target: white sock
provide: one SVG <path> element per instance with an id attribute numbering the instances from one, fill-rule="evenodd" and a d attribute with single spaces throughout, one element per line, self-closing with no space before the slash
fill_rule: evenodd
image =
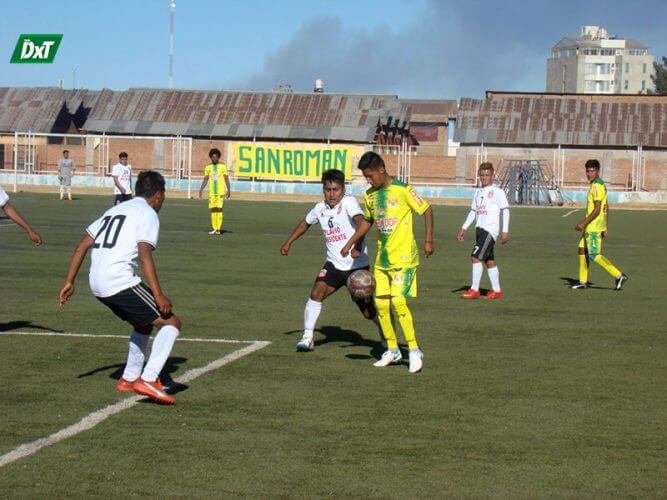
<path id="1" fill-rule="evenodd" d="M 62 197 L 64 193 L 64 186 L 61 185 L 60 188 L 60 197 Z"/>
<path id="2" fill-rule="evenodd" d="M 125 369 L 122 376 L 125 380 L 132 381 L 136 380 L 141 374 L 143 368 L 145 357 L 146 348 L 149 336 L 140 334 L 136 331 L 133 331 L 130 337 L 127 361 Z"/>
<path id="3" fill-rule="evenodd" d="M 472 281 L 471 288 L 478 291 L 483 272 L 483 266 L 481 262 L 477 262 L 472 264 Z"/>
<path id="4" fill-rule="evenodd" d="M 179 334 L 179 330 L 173 326 L 168 325 L 161 328 L 155 337 L 148 362 L 141 376 L 144 381 L 153 382 L 157 379 L 168 358 L 168 357 Z"/>
<path id="5" fill-rule="evenodd" d="M 68 185 L 67 190 L 68 197 L 71 197 L 71 186 L 69 186 Z"/>
<path id="6" fill-rule="evenodd" d="M 305 306 L 304 315 L 304 334 L 312 336 L 315 325 L 321 311 L 322 303 L 315 301 L 309 298 Z"/>
<path id="7" fill-rule="evenodd" d="M 488 276 L 492 286 L 493 291 L 499 292 L 501 291 L 499 277 L 499 271 L 497 266 L 487 269 Z"/>

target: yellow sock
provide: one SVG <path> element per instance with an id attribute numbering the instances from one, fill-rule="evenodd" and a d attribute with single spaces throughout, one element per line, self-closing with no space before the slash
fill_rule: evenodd
<path id="1" fill-rule="evenodd" d="M 607 258 L 599 254 L 595 256 L 594 263 L 595 261 L 599 265 L 608 273 L 613 277 L 617 278 L 621 276 L 621 271 L 612 264 Z"/>
<path id="2" fill-rule="evenodd" d="M 588 280 L 588 260 L 587 255 L 579 254 L 579 282 L 585 284 Z"/>
<path id="3" fill-rule="evenodd" d="M 396 334 L 392 323 L 390 305 L 390 299 L 384 298 L 377 298 L 376 296 L 375 303 L 379 322 L 385 339 L 387 343 L 387 347 L 394 350 L 398 349 Z"/>
<path id="4" fill-rule="evenodd" d="M 219 225 L 218 230 L 222 230 L 223 223 L 224 217 L 223 213 L 221 211 L 219 214 Z"/>
<path id="5" fill-rule="evenodd" d="M 211 214 L 211 225 L 213 230 L 217 230 L 216 227 L 216 225 L 217 213 L 212 211 Z"/>
<path id="6" fill-rule="evenodd" d="M 406 341 L 407 341 L 409 349 L 418 349 L 418 344 L 416 338 L 412 315 L 407 305 L 407 300 L 403 296 L 391 297 L 391 305 L 396 315 Z"/>

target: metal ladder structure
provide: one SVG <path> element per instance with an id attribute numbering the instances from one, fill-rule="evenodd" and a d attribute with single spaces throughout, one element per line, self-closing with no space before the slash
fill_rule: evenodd
<path id="1" fill-rule="evenodd" d="M 500 169 L 498 178 L 500 187 L 505 191 L 510 205 L 555 205 L 562 206 L 564 202 L 562 193 L 549 169 L 547 162 L 543 160 L 509 160 L 505 167 Z"/>

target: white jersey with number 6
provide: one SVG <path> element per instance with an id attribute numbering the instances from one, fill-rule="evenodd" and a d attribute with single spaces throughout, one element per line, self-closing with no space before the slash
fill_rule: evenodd
<path id="1" fill-rule="evenodd" d="M 359 259 L 353 259 L 350 255 L 343 257 L 339 253 L 356 230 L 356 224 L 353 219 L 357 215 L 363 215 L 363 211 L 354 197 L 345 195 L 336 206 L 331 207 L 324 201 L 317 204 L 305 217 L 306 224 L 312 225 L 318 221 L 324 233 L 327 249 L 327 260 L 333 264 L 336 269 L 344 271 L 361 268 L 369 265 L 369 261 L 365 241 Z"/>
<path id="2" fill-rule="evenodd" d="M 140 196 L 127 202 L 119 204 L 108 210 L 86 229 L 89 236 L 94 239 L 91 255 L 91 262 L 89 274 L 89 282 L 92 293 L 98 297 L 109 297 L 141 282 L 141 278 L 134 272 L 138 265 L 138 244 L 144 241 L 155 248 L 157 246 L 159 230 L 159 220 L 157 212 Z"/>

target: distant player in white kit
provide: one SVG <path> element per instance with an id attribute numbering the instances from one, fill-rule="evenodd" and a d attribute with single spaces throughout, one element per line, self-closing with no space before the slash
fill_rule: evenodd
<path id="1" fill-rule="evenodd" d="M 462 242 L 469 226 L 476 220 L 476 242 L 471 255 L 472 265 L 472 280 L 471 287 L 460 296 L 465 299 L 476 299 L 480 297 L 479 287 L 483 271 L 482 261 L 486 264 L 488 276 L 493 289 L 483 298 L 488 299 L 498 299 L 502 298 L 499 276 L 499 271 L 494 259 L 494 246 L 500 231 L 500 214 L 503 214 L 501 242 L 505 245 L 509 240 L 509 205 L 504 191 L 493 183 L 494 169 L 492 163 L 486 162 L 480 165 L 478 174 L 482 187 L 477 189 L 474 195 L 469 214 L 458 234 L 457 239 Z"/>
<path id="2" fill-rule="evenodd" d="M 132 199 L 131 176 L 132 167 L 128 162 L 128 154 L 122 151 L 119 155 L 119 162 L 112 167 L 112 177 L 114 181 L 114 206 L 125 201 Z"/>
<path id="3" fill-rule="evenodd" d="M 165 199 L 165 180 L 158 172 L 149 171 L 139 174 L 136 184 L 136 198 L 109 209 L 86 229 L 87 233 L 78 244 L 70 263 L 68 273 L 60 293 L 60 308 L 73 296 L 75 279 L 88 250 L 92 248 L 89 282 L 92 293 L 119 317 L 134 326 L 130 338 L 127 362 L 124 372 L 116 387 L 120 391 L 127 392 L 132 391 L 147 396 L 160 403 L 167 404 L 176 403 L 174 397 L 166 393 L 158 377 L 167 360 L 181 328 L 181 320 L 172 313 L 172 303 L 163 293 L 158 280 L 152 253 L 157 246 L 159 230 L 158 213 Z M 146 347 L 153 326 L 158 328 L 148 361 L 144 367 Z M 139 264 L 148 286 L 144 285 L 134 271 Z"/>
<path id="4" fill-rule="evenodd" d="M 318 203 L 299 223 L 294 231 L 280 249 L 282 255 L 287 257 L 292 243 L 306 232 L 314 223 L 320 223 L 327 246 L 327 260 L 316 279 L 304 312 L 304 335 L 297 344 L 298 351 L 312 351 L 314 347 L 313 333 L 317 319 L 321 311 L 323 300 L 345 285 L 349 276 L 355 271 L 361 269 L 369 270 L 369 260 L 364 240 L 360 241 L 347 257 L 342 257 L 340 251 L 355 232 L 357 224 L 363 219 L 363 212 L 355 198 L 345 194 L 345 174 L 339 170 L 331 169 L 322 173 L 324 201 Z M 381 332 L 375 307 L 372 301 L 357 301 L 356 303 L 365 318 L 373 321 Z"/>

